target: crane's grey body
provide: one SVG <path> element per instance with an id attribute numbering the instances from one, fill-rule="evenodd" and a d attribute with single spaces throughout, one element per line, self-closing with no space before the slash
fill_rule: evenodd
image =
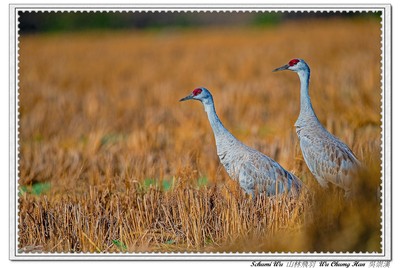
<path id="1" fill-rule="evenodd" d="M 245 192 L 254 196 L 257 192 L 269 195 L 274 195 L 278 193 L 289 192 L 297 194 L 301 187 L 301 181 L 294 175 L 287 171 L 275 161 L 262 153 L 245 145 L 238 140 L 225 128 L 216 114 L 212 96 L 207 89 L 201 88 L 203 95 L 197 98 L 191 95 L 181 100 L 192 99 L 199 99 L 203 104 L 213 131 L 216 143 L 217 151 L 220 161 L 231 178 L 238 181 L 241 187 Z"/>
<path id="2" fill-rule="evenodd" d="M 305 161 L 308 167 L 319 183 L 324 188 L 328 187 L 328 181 L 342 188 L 346 191 L 346 195 L 350 194 L 353 176 L 360 164 L 356 157 L 346 144 L 341 141 L 326 130 L 319 121 L 313 109 L 308 90 L 309 86 L 310 70 L 304 60 L 296 59 L 291 61 L 286 65 L 276 69 L 274 71 L 284 70 L 288 69 L 296 72 L 299 76 L 301 85 L 300 90 L 300 114 L 295 124 L 296 130 L 300 143 L 300 147 Z"/>
<path id="3" fill-rule="evenodd" d="M 351 189 L 352 177 L 354 176 L 354 172 L 359 163 L 355 156 L 349 147 L 322 127 L 310 124 L 308 125 L 296 125 L 296 130 L 300 143 L 300 147 L 305 161 L 308 167 L 319 183 L 324 188 L 328 187 L 328 181 L 344 189 L 348 194 Z"/>

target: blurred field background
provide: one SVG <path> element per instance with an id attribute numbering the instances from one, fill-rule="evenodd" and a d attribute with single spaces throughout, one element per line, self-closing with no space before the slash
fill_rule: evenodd
<path id="1" fill-rule="evenodd" d="M 19 248 L 21 252 L 173 252 L 184 251 L 217 252 L 308 252 L 381 252 L 380 200 L 376 197 L 380 182 L 381 125 L 380 120 L 381 93 L 380 74 L 380 18 L 375 14 L 342 14 L 330 16 L 313 13 L 296 15 L 235 13 L 217 14 L 117 14 L 21 13 L 21 36 L 19 40 L 19 150 Z M 299 110 L 299 81 L 296 74 L 290 72 L 272 73 L 273 69 L 297 57 L 305 59 L 311 67 L 310 93 L 316 113 L 327 129 L 348 144 L 367 168 L 357 181 L 356 197 L 350 201 L 343 200 L 343 191 L 332 186 L 328 191 L 323 191 L 309 172 L 302 157 L 294 127 Z M 199 86 L 205 86 L 213 93 L 217 112 L 224 125 L 240 140 L 268 155 L 302 179 L 306 189 L 298 199 L 286 196 L 252 199 L 243 193 L 235 182 L 231 181 L 219 163 L 212 132 L 204 110 L 198 102 L 178 103 L 180 99 Z"/>

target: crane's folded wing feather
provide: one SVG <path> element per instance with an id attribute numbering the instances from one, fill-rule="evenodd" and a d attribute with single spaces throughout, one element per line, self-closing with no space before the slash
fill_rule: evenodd
<path id="1" fill-rule="evenodd" d="M 255 150 L 251 150 L 247 157 L 246 161 L 242 161 L 239 167 L 239 183 L 248 192 L 256 190 L 260 192 L 266 192 L 271 195 L 278 193 L 282 193 L 286 191 L 290 191 L 292 187 L 295 187 L 295 191 L 299 191 L 301 187 L 301 181 L 291 173 L 287 171 L 275 161 L 267 156 Z"/>
<path id="2" fill-rule="evenodd" d="M 310 170 L 320 183 L 323 184 L 325 180 L 333 183 L 341 187 L 347 188 L 350 180 L 351 173 L 358 165 L 358 161 L 350 149 L 346 145 L 336 138 L 324 139 L 311 138 L 303 135 L 300 139 L 300 144 L 304 159 Z"/>

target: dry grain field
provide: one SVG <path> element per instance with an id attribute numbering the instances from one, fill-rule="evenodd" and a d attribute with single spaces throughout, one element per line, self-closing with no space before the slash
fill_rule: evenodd
<path id="1" fill-rule="evenodd" d="M 303 251 L 332 252 L 381 252 L 380 200 L 377 195 L 381 180 L 380 165 L 381 139 L 380 20 L 372 18 L 357 18 L 290 21 L 274 27 L 245 27 L 170 29 L 146 31 L 134 30 L 22 35 L 19 41 L 19 119 L 19 218 L 18 247 L 21 252 L 177 252 L 181 251 L 210 252 L 236 251 L 243 252 L 299 252 Z M 332 186 L 326 191 L 321 189 L 306 166 L 301 153 L 294 127 L 299 110 L 299 81 L 296 74 L 289 72 L 272 73 L 273 69 L 296 57 L 304 58 L 311 67 L 310 93 L 316 113 L 327 129 L 347 143 L 367 168 L 357 181 L 356 196 L 346 201 L 341 190 Z M 207 87 L 213 93 L 217 112 L 225 126 L 241 141 L 272 157 L 303 180 L 305 189 L 297 200 L 288 196 L 250 198 L 244 194 L 236 183 L 230 180 L 217 157 L 213 134 L 203 108 L 199 102 L 177 102 L 198 86 Z"/>

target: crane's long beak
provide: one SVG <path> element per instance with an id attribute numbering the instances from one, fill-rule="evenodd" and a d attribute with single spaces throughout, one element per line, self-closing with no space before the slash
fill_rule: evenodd
<path id="1" fill-rule="evenodd" d="M 193 99 L 193 94 L 191 94 L 179 100 L 181 103 L 181 101 L 185 101 L 188 100 Z"/>
<path id="2" fill-rule="evenodd" d="M 287 63 L 286 65 L 280 67 L 273 70 L 273 72 L 279 71 L 286 70 L 290 67 Z"/>

